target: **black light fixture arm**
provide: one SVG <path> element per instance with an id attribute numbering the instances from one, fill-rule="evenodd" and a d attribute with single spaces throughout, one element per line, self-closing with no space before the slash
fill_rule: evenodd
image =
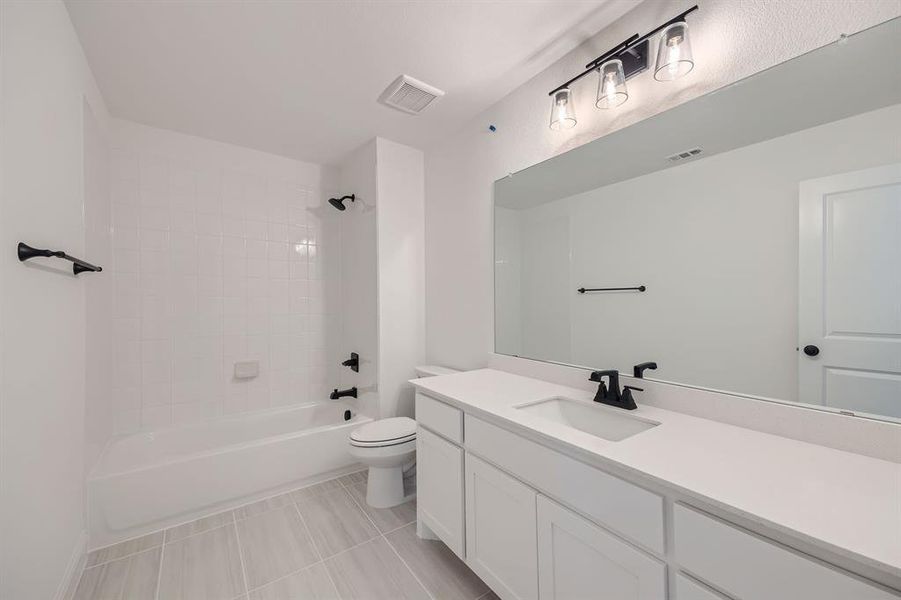
<path id="1" fill-rule="evenodd" d="M 649 32 L 641 36 L 635 34 L 623 42 L 599 56 L 587 64 L 585 70 L 563 84 L 555 88 L 549 92 L 549 96 L 552 96 L 559 91 L 568 87 L 573 83 L 595 71 L 609 58 L 615 57 L 644 42 L 670 25 L 684 20 L 686 16 L 699 8 L 699 5 L 695 5 L 676 16 Z"/>
<path id="2" fill-rule="evenodd" d="M 625 51 L 632 47 L 637 45 L 652 37 L 670 25 L 683 21 L 687 15 L 698 9 L 699 5 L 695 5 L 642 36 L 638 37 L 638 35 L 633 36 L 635 39 L 629 43 L 626 47 L 616 51 L 617 52 Z M 596 68 L 612 54 L 608 52 L 585 65 L 588 69 Z"/>
<path id="3" fill-rule="evenodd" d="M 24 243 L 19 242 L 17 248 L 17 255 L 19 260 L 23 262 L 32 258 L 39 257 L 53 257 L 67 260 L 73 263 L 73 274 L 77 275 L 82 272 L 101 272 L 102 268 L 89 263 L 80 259 L 73 257 L 62 251 L 55 251 L 47 249 L 42 249 L 34 248 Z"/>

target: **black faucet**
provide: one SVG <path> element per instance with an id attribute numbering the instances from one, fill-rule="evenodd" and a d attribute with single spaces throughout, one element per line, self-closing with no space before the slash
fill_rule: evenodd
<path id="1" fill-rule="evenodd" d="M 620 392 L 619 381 L 619 374 L 617 370 L 593 371 L 590 376 L 590 381 L 599 383 L 598 390 L 593 401 L 607 405 L 627 410 L 635 410 L 637 407 L 632 395 L 632 391 L 643 391 L 642 389 L 630 386 L 626 386 Z M 609 382 L 609 389 L 602 378 L 607 377 Z"/>
<path id="2" fill-rule="evenodd" d="M 335 400 L 339 399 L 343 397 L 352 397 L 357 398 L 357 390 L 356 386 L 346 390 L 339 390 L 336 388 L 330 395 L 330 400 Z"/>

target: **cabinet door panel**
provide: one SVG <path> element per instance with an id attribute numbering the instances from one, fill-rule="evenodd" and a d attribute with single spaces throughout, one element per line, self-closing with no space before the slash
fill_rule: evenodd
<path id="1" fill-rule="evenodd" d="M 538 523 L 540 599 L 545 600 L 583 600 L 587 598 L 607 598 L 619 600 L 659 600 L 666 597 L 665 565 L 588 521 L 543 496 L 538 496 Z"/>
<path id="2" fill-rule="evenodd" d="M 460 557 L 464 559 L 463 473 L 463 450 L 420 426 L 417 433 L 417 508 L 418 518 L 453 551 Z"/>
<path id="3" fill-rule="evenodd" d="M 466 551 L 468 564 L 503 600 L 535 600 L 538 596 L 536 513 L 536 493 L 532 489 L 478 458 L 466 454 Z"/>

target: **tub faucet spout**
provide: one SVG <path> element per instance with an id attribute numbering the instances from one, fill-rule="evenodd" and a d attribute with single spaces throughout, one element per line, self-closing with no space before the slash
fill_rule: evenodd
<path id="1" fill-rule="evenodd" d="M 336 388 L 330 395 L 330 400 L 335 400 L 339 399 L 343 397 L 350 397 L 357 398 L 357 387 L 353 387 L 345 390 L 339 390 Z"/>

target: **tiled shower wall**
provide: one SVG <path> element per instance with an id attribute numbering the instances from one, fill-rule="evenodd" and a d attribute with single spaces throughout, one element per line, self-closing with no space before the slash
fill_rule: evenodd
<path id="1" fill-rule="evenodd" d="M 121 121 L 114 124 L 111 175 L 114 286 L 113 345 L 115 356 L 113 395 L 116 432 L 123 433 L 229 414 L 326 399 L 330 384 L 337 381 L 341 324 L 335 299 L 340 291 L 340 223 L 338 213 L 323 203 L 331 177 L 319 166 L 246 149 Z M 233 378 L 235 361 L 259 360 L 261 375 L 248 381 Z"/>

